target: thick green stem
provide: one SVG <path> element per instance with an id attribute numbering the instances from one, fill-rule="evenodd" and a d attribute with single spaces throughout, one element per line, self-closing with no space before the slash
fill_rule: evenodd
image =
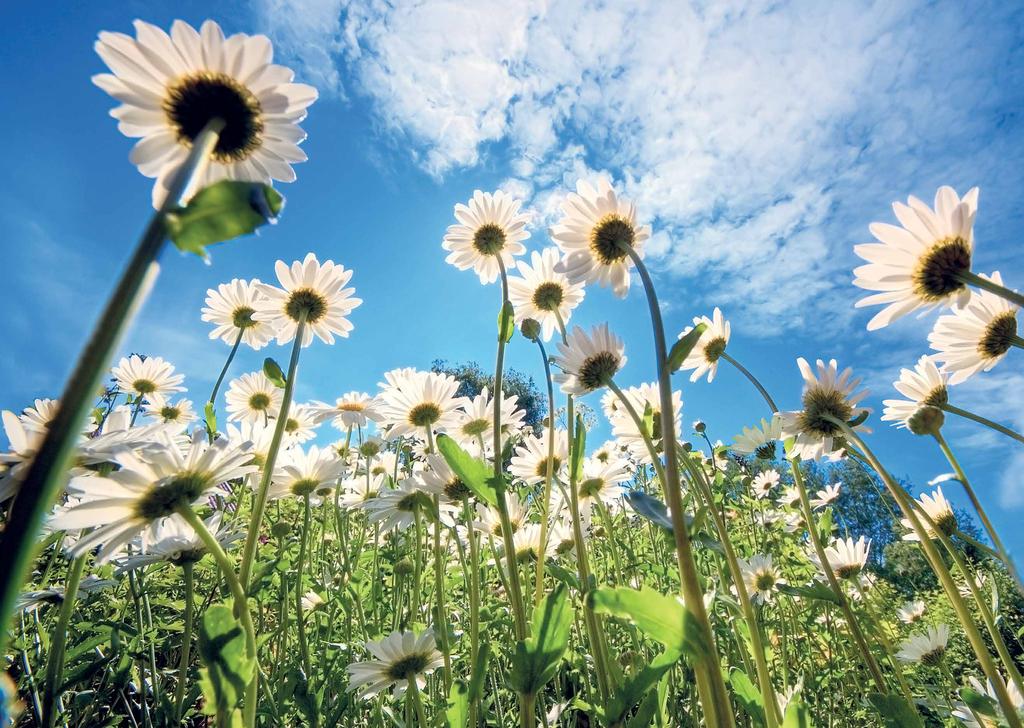
<path id="1" fill-rule="evenodd" d="M 59 618 L 51 639 L 51 646 L 46 665 L 42 710 L 44 727 L 51 728 L 55 725 L 57 717 L 57 702 L 60 696 L 60 686 L 62 682 L 68 630 L 76 601 L 78 590 L 89 554 L 75 558 L 69 568 Z"/>
<path id="2" fill-rule="evenodd" d="M 947 403 L 939 406 L 943 411 L 969 419 L 986 426 L 1021 443 L 1024 443 L 1024 436 L 1009 428 L 994 422 L 986 418 L 955 406 Z"/>
<path id="3" fill-rule="evenodd" d="M 296 568 L 296 587 L 294 593 L 294 600 L 296 615 L 297 631 L 301 658 L 307 681 L 312 681 L 312 668 L 302 605 L 302 600 L 305 595 L 303 581 L 308 545 L 309 533 L 311 525 L 311 511 L 310 498 L 307 493 L 303 499 L 303 520 L 298 561 Z"/>
<path id="4" fill-rule="evenodd" d="M 236 616 L 240 619 L 245 637 L 247 654 L 254 660 L 254 676 L 245 693 L 243 717 L 245 727 L 254 728 L 256 723 L 256 712 L 258 693 L 258 656 L 255 632 L 248 604 L 246 592 L 235 572 L 235 565 L 216 538 L 211 534 L 202 520 L 186 502 L 178 506 L 175 511 L 184 518 L 202 540 L 206 548 L 213 556 L 232 594 L 234 600 Z"/>
<path id="5" fill-rule="evenodd" d="M 623 245 L 622 249 L 633 262 L 643 283 L 648 303 L 654 338 L 661 408 L 662 442 L 667 480 L 663 485 L 673 525 L 683 600 L 692 616 L 703 643 L 709 646 L 709 654 L 694 661 L 694 670 L 706 722 L 710 726 L 734 726 L 734 719 L 729 692 L 722 676 L 719 656 L 709 618 L 703 603 L 703 593 L 685 520 L 676 452 L 675 414 L 672 399 L 671 379 L 667 364 L 667 348 L 661 312 L 652 280 L 641 258 L 631 246 Z"/>
<path id="6" fill-rule="evenodd" d="M 76 443 L 91 407 L 104 370 L 111 360 L 124 332 L 147 297 L 159 273 L 158 257 L 164 246 L 167 233 L 165 216 L 177 206 L 193 179 L 199 176 L 218 140 L 224 121 L 214 118 L 198 135 L 186 160 L 171 178 L 167 197 L 150 221 L 90 337 L 60 398 L 60 406 L 19 485 L 19 495 L 11 507 L 0 537 L 0 553 L 5 555 L 0 561 L 0 648 L 4 647 L 9 633 L 8 622 L 22 585 L 26 580 L 37 549 L 36 541 L 43 517 L 50 509 L 63 485 Z"/>
<path id="7" fill-rule="evenodd" d="M 191 652 L 191 644 L 194 628 L 194 561 L 188 560 L 182 563 L 182 570 L 185 587 L 185 602 L 184 625 L 174 702 L 174 725 L 180 725 L 182 716 Z"/>
<path id="8" fill-rule="evenodd" d="M 754 375 L 726 352 L 722 351 L 721 357 L 730 363 L 752 383 L 762 396 L 770 408 L 773 415 L 779 411 L 778 407 L 768 392 Z"/>
<path id="9" fill-rule="evenodd" d="M 282 401 L 268 453 L 262 468 L 260 483 L 254 501 L 240 567 L 240 580 L 244 587 L 248 588 L 256 546 L 258 542 L 261 524 L 264 513 L 273 472 L 283 436 L 294 391 L 294 386 L 302 340 L 305 328 L 307 311 L 303 310 L 297 324 Z"/>
<path id="10" fill-rule="evenodd" d="M 975 511 L 981 521 L 999 556 L 1012 577 L 1019 592 L 1024 596 L 1024 585 L 1015 564 L 1004 546 L 980 501 L 977 497 L 965 473 L 951 448 L 938 429 L 932 434 L 954 471 Z"/>
<path id="11" fill-rule="evenodd" d="M 1000 285 L 973 272 L 967 271 L 956 275 L 955 277 L 962 282 L 992 293 L 1020 306 L 1024 306 L 1024 295 Z"/>
<path id="12" fill-rule="evenodd" d="M 834 424 L 842 430 L 848 441 L 857 446 L 886 486 L 916 535 L 924 552 L 955 611 L 983 671 L 992 686 L 997 700 L 1011 728 L 1024 728 L 1004 682 L 968 608 L 924 525 L 921 521 L 909 495 L 894 480 L 855 431 L 846 422 L 826 416 Z"/>

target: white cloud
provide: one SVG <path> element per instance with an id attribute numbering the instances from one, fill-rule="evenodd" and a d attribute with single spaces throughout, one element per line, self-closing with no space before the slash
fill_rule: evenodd
<path id="1" fill-rule="evenodd" d="M 661 272 L 700 283 L 698 305 L 723 304 L 734 317 L 754 316 L 777 325 L 757 327 L 764 335 L 810 323 L 848 325 L 856 295 L 849 285 L 853 243 L 865 239 L 871 217 L 887 216 L 887 202 L 910 193 L 926 195 L 946 181 L 966 187 L 981 170 L 1004 165 L 1020 182 L 1020 146 L 993 122 L 1016 107 L 1002 71 L 1014 46 L 1012 10 L 994 5 L 986 9 L 913 2 L 707 2 L 678 3 L 501 1 L 392 3 L 327 0 L 257 0 L 263 19 L 313 73 L 325 77 L 341 69 L 351 91 L 371 102 L 372 113 L 424 169 L 437 177 L 487 161 L 514 178 L 505 187 L 532 191 L 539 221 L 548 220 L 562 191 L 591 169 L 610 172 L 660 231 L 650 251 Z"/>

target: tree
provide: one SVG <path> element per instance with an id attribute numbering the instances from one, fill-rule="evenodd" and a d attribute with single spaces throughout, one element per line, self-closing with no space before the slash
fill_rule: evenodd
<path id="1" fill-rule="evenodd" d="M 524 421 L 538 432 L 547 412 L 546 397 L 538 388 L 533 378 L 511 368 L 503 374 L 502 389 L 505 396 L 516 396 L 518 400 L 517 406 L 525 412 Z M 493 393 L 494 381 L 494 374 L 484 372 L 476 362 L 451 363 L 443 359 L 435 359 L 431 366 L 431 371 L 452 376 L 459 380 L 461 384 L 457 392 L 459 396 L 474 397 L 480 393 L 485 386 Z"/>

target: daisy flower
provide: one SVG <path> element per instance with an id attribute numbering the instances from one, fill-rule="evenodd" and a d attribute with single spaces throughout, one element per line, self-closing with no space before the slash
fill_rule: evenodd
<path id="1" fill-rule="evenodd" d="M 561 250 L 564 256 L 558 267 L 572 281 L 586 283 L 596 282 L 605 287 L 611 286 L 615 295 L 621 298 L 628 293 L 630 282 L 629 270 L 631 263 L 625 248 L 632 248 L 641 259 L 644 255 L 644 243 L 651 235 L 650 226 L 637 226 L 635 206 L 631 202 L 618 198 L 607 179 L 601 177 L 596 189 L 582 179 L 577 182 L 576 193 L 569 193 L 561 206 L 563 217 L 550 231 L 551 236 Z"/>
<path id="2" fill-rule="evenodd" d="M 603 462 L 592 459 L 584 460 L 582 477 L 577 486 L 579 501 L 581 509 L 588 508 L 598 502 L 608 504 L 614 502 L 622 496 L 624 492 L 625 484 L 633 479 L 627 462 L 617 459 Z"/>
<path id="3" fill-rule="evenodd" d="M 364 474 L 354 476 L 342 481 L 339 486 L 340 491 L 339 502 L 344 508 L 357 508 L 363 503 L 377 497 L 380 492 L 385 488 L 385 474 L 372 474 L 368 476 Z"/>
<path id="4" fill-rule="evenodd" d="M 922 618 L 926 609 L 925 601 L 916 600 L 918 601 L 908 601 L 898 608 L 897 613 L 898 618 L 906 624 L 914 624 Z"/>
<path id="5" fill-rule="evenodd" d="M 182 392 L 186 389 L 181 385 L 184 380 L 184 375 L 174 373 L 174 366 L 159 357 L 144 357 L 133 353 L 130 357 L 125 357 L 112 369 L 111 373 L 121 391 L 145 399 L 152 404 L 162 404 L 168 395 L 174 392 Z"/>
<path id="6" fill-rule="evenodd" d="M 816 509 L 825 507 L 834 501 L 840 496 L 841 484 L 837 482 L 817 491 L 810 501 L 811 506 Z"/>
<path id="7" fill-rule="evenodd" d="M 837 539 L 829 546 L 825 548 L 825 556 L 829 565 L 837 577 L 843 579 L 848 579 L 856 577 L 862 572 L 867 562 L 871 543 L 862 536 L 856 542 L 851 538 Z"/>
<path id="8" fill-rule="evenodd" d="M 402 370 L 386 374 L 387 384 L 381 383 L 380 405 L 381 425 L 389 428 L 388 437 L 393 438 L 406 435 L 423 436 L 426 427 L 436 432 L 453 430 L 458 427 L 461 406 L 466 402 L 465 398 L 455 396 L 461 383 L 452 376 L 436 373 L 411 370 Z"/>
<path id="9" fill-rule="evenodd" d="M 935 523 L 936 529 L 943 535 L 948 536 L 953 534 L 958 527 L 957 519 L 952 506 L 945 497 L 940 486 L 930 494 L 924 493 L 917 500 L 918 507 Z M 901 518 L 901 523 L 909 532 L 903 536 L 903 540 L 912 541 L 918 541 L 919 539 L 911 524 L 910 520 L 906 518 Z M 938 538 L 938 536 L 924 518 L 918 516 L 921 524 L 929 538 Z"/>
<path id="10" fill-rule="evenodd" d="M 312 590 L 308 590 L 300 599 L 300 605 L 303 612 L 310 612 L 319 609 L 325 602 L 322 596 L 318 593 Z"/>
<path id="11" fill-rule="evenodd" d="M 450 432 L 463 448 L 478 450 L 482 440 L 485 448 L 493 445 L 493 430 L 494 400 L 490 395 L 489 388 L 485 386 L 475 397 L 466 400 L 462 410 L 458 414 L 458 425 Z M 503 397 L 500 412 L 500 426 L 503 434 L 512 431 L 517 431 L 522 428 L 526 413 L 518 407 L 518 396 Z"/>
<path id="12" fill-rule="evenodd" d="M 762 418 L 759 426 L 751 427 L 744 427 L 741 434 L 735 436 L 732 448 L 734 452 L 742 454 L 751 454 L 761 460 L 773 460 L 776 453 L 776 443 L 781 435 L 781 420 L 778 415 L 774 415 L 769 422 Z"/>
<path id="13" fill-rule="evenodd" d="M 346 464 L 329 449 L 321 449 L 314 445 L 304 452 L 301 447 L 296 447 L 284 452 L 275 466 L 269 493 L 272 499 L 290 496 L 304 497 L 315 494 L 322 495 L 334 487 L 346 471 Z"/>
<path id="14" fill-rule="evenodd" d="M 973 292 L 966 304 L 952 310 L 950 314 L 940 316 L 928 338 L 931 348 L 937 351 L 936 358 L 943 362 L 943 370 L 950 373 L 950 384 L 959 384 L 980 371 L 987 372 L 1000 362 L 1012 346 L 1024 346 L 1024 342 L 1018 334 L 1016 317 L 1018 306 L 993 293 L 986 291 Z M 996 271 L 990 276 L 980 276 L 1002 286 L 1001 275 Z"/>
<path id="15" fill-rule="evenodd" d="M 425 676 L 444 665 L 444 657 L 436 648 L 433 631 L 429 630 L 421 633 L 396 631 L 381 640 L 365 642 L 365 646 L 374 659 L 348 664 L 349 691 L 358 691 L 358 697 L 364 699 L 372 697 L 393 686 L 396 697 L 402 695 L 413 682 L 421 691 L 426 685 Z"/>
<path id="16" fill-rule="evenodd" d="M 526 252 L 522 241 L 530 237 L 526 227 L 530 215 L 520 212 L 521 202 L 500 190 L 493 193 L 485 193 L 477 189 L 468 204 L 457 204 L 453 210 L 458 224 L 449 225 L 441 247 L 450 252 L 445 261 L 460 270 L 474 269 L 483 285 L 496 281 L 499 274 L 498 256 L 507 270 L 514 264 L 514 257 Z"/>
<path id="17" fill-rule="evenodd" d="M 527 485 L 534 485 L 545 482 L 549 468 L 549 439 L 552 435 L 551 428 L 545 428 L 540 436 L 526 435 L 511 458 L 509 470 L 512 475 L 523 480 Z M 550 470 L 554 478 L 558 479 L 568 460 L 567 432 L 559 428 L 554 431 L 554 453 L 550 463 Z"/>
<path id="18" fill-rule="evenodd" d="M 987 698 L 996 714 L 996 717 L 980 716 L 964 702 L 958 702 L 952 713 L 966 728 L 996 728 L 1007 723 L 997 699 L 995 690 L 990 680 L 983 683 L 977 678 L 971 675 L 968 679 L 970 687 L 977 693 Z M 1024 698 L 1011 679 L 1005 681 L 1006 689 L 1018 718 L 1024 718 Z M 978 722 L 979 717 L 983 722 Z"/>
<path id="19" fill-rule="evenodd" d="M 623 394 L 630 401 L 638 415 L 643 417 L 648 408 L 651 413 L 651 424 L 652 430 L 649 434 L 657 450 L 662 451 L 660 386 L 656 382 L 643 384 L 623 390 Z M 651 459 L 642 434 L 627 411 L 620 405 L 612 411 L 610 419 L 613 434 L 638 462 L 650 465 Z M 675 425 L 675 431 L 679 430 L 683 405 L 681 393 L 677 390 L 673 390 L 672 397 Z"/>
<path id="20" fill-rule="evenodd" d="M 178 425 L 184 430 L 197 418 L 191 401 L 187 399 L 180 399 L 173 403 L 166 401 L 161 404 L 149 404 L 144 407 L 144 413 L 150 418 L 169 425 Z"/>
<path id="21" fill-rule="evenodd" d="M 420 509 L 429 509 L 431 505 L 429 497 L 420 490 L 412 479 L 407 479 L 400 484 L 398 488 L 380 490 L 377 497 L 363 501 L 358 506 L 367 512 L 368 520 L 372 523 L 380 523 L 384 532 L 395 529 L 404 530 L 414 525 L 416 513 Z"/>
<path id="22" fill-rule="evenodd" d="M 284 442 L 291 444 L 302 444 L 316 437 L 316 429 L 319 425 L 318 413 L 314 408 L 308 405 L 295 405 L 289 408 L 284 429 Z"/>
<path id="23" fill-rule="evenodd" d="M 517 267 L 520 277 L 509 277 L 509 299 L 515 310 L 515 317 L 518 323 L 530 318 L 540 323 L 543 341 L 549 341 L 558 327 L 560 318 L 562 325 L 567 325 L 573 310 L 584 300 L 584 284 L 570 282 L 568 276 L 556 270 L 560 257 L 558 248 L 550 247 L 540 252 L 531 252 L 531 263 L 519 260 Z"/>
<path id="24" fill-rule="evenodd" d="M 832 456 L 842 450 L 844 443 L 839 426 L 824 417 L 829 416 L 847 423 L 861 410 L 859 403 L 867 394 L 866 390 L 856 391 L 861 379 L 852 379 L 852 369 L 848 368 L 839 373 L 836 360 L 832 358 L 827 365 L 819 358 L 816 373 L 802 356 L 797 363 L 803 377 L 802 410 L 778 413 L 781 419 L 781 439 L 794 438 L 791 454 L 807 461 Z M 853 429 L 868 431 L 862 424 Z"/>
<path id="25" fill-rule="evenodd" d="M 922 421 L 922 411 L 928 408 L 939 408 L 948 403 L 948 390 L 949 376 L 938 368 L 932 358 L 926 355 L 921 357 L 913 369 L 901 368 L 899 378 L 893 385 L 906 399 L 888 399 L 883 401 L 884 408 L 881 420 L 895 422 L 897 427 L 910 429 L 918 434 L 925 432 L 921 427 L 928 424 L 928 420 Z"/>
<path id="26" fill-rule="evenodd" d="M 687 327 L 679 336 L 680 340 L 696 326 L 703 323 L 707 327 L 681 365 L 682 370 L 694 370 L 690 378 L 690 382 L 695 382 L 706 373 L 708 383 L 712 382 L 717 372 L 718 362 L 725 350 L 731 334 L 731 324 L 725 320 L 719 308 L 715 307 L 712 317 L 703 316 L 693 318 L 694 326 Z"/>
<path id="27" fill-rule="evenodd" d="M 153 538 L 144 553 L 126 557 L 118 563 L 118 571 L 123 572 L 144 567 L 156 563 L 167 562 L 177 565 L 198 561 L 204 556 L 207 550 L 204 542 L 184 518 L 176 513 L 156 523 L 153 532 Z M 233 530 L 227 525 L 222 523 L 223 511 L 216 511 L 204 521 L 206 528 L 222 546 L 226 547 L 244 535 L 239 531 Z"/>
<path id="28" fill-rule="evenodd" d="M 229 421 L 241 421 L 261 424 L 265 424 L 270 417 L 276 417 L 280 409 L 283 398 L 282 390 L 272 383 L 261 370 L 245 374 L 231 381 L 225 396 Z"/>
<path id="29" fill-rule="evenodd" d="M 562 391 L 567 394 L 583 395 L 603 387 L 625 365 L 624 344 L 620 338 L 611 333 L 607 324 L 602 324 L 592 328 L 589 335 L 577 326 L 569 333 L 565 342 L 558 342 L 558 354 L 553 357 L 553 362 L 561 371 L 554 374 L 553 379 L 559 384 Z"/>
<path id="30" fill-rule="evenodd" d="M 215 118 L 225 122 L 206 169 L 194 183 L 194 191 L 223 179 L 269 183 L 273 179 L 291 183 L 296 177 L 290 165 L 307 159 L 298 146 L 306 136 L 297 124 L 305 118 L 307 107 L 317 99 L 317 91 L 311 86 L 294 83 L 291 70 L 272 63 L 273 49 L 267 36 L 238 34 L 225 38 L 218 23 L 208 19 L 198 31 L 181 20 L 175 21 L 169 34 L 154 25 L 136 20 L 136 38 L 120 33 L 101 32 L 94 48 L 113 73 L 93 76 L 94 83 L 122 104 L 111 111 L 122 134 L 139 139 L 129 158 L 144 176 L 154 178 L 153 205 L 158 208 L 166 196 L 169 182 L 187 155 L 196 136 Z"/>
<path id="31" fill-rule="evenodd" d="M 927 628 L 923 633 L 912 635 L 901 643 L 896 658 L 905 663 L 920 663 L 926 666 L 936 666 L 941 663 L 946 651 L 949 637 L 949 627 L 945 624 L 939 624 Z"/>
<path id="32" fill-rule="evenodd" d="M 751 483 L 751 490 L 756 499 L 760 500 L 769 497 L 776 486 L 778 486 L 781 477 L 778 471 L 771 469 L 767 469 L 754 476 Z"/>
<path id="33" fill-rule="evenodd" d="M 607 440 L 591 454 L 591 459 L 598 462 L 606 463 L 614 459 L 622 459 L 623 453 L 623 449 L 619 443 L 615 440 Z"/>
<path id="34" fill-rule="evenodd" d="M 97 563 L 104 563 L 127 542 L 141 536 L 141 552 L 146 553 L 155 536 L 158 523 L 176 512 L 177 507 L 201 502 L 205 495 L 220 484 L 247 475 L 255 470 L 247 453 L 232 446 L 222 439 L 209 443 L 203 431 L 197 431 L 184 451 L 171 439 L 165 437 L 158 448 L 138 455 L 124 449 L 113 456 L 120 469 L 104 477 L 92 476 L 74 478 L 67 488 L 80 497 L 76 504 L 58 513 L 50 522 L 55 530 L 95 529 L 80 538 L 70 551 L 74 557 L 103 544 L 97 556 Z"/>
<path id="35" fill-rule="evenodd" d="M 240 335 L 243 343 L 255 350 L 263 348 L 275 334 L 274 329 L 268 322 L 255 320 L 256 304 L 260 297 L 259 288 L 261 283 L 257 278 L 250 281 L 235 278 L 228 283 L 221 283 L 217 289 L 208 289 L 207 295 L 201 317 L 204 322 L 213 323 L 215 328 L 209 334 L 209 339 L 220 339 L 227 344 L 234 345 Z"/>
<path id="36" fill-rule="evenodd" d="M 321 418 L 331 418 L 332 425 L 343 432 L 353 429 L 366 428 L 370 421 L 377 421 L 379 415 L 376 409 L 377 401 L 368 394 L 356 391 L 351 391 L 337 398 L 334 405 L 327 404 L 319 401 L 312 403 Z"/>
<path id="37" fill-rule="evenodd" d="M 256 310 L 253 319 L 270 324 L 276 332 L 277 344 L 284 344 L 294 340 L 300 318 L 305 322 L 301 346 L 306 347 L 312 343 L 314 335 L 327 344 L 333 344 L 337 335 L 346 339 L 354 327 L 346 317 L 363 302 L 353 296 L 355 288 L 345 288 L 354 273 L 331 261 L 326 261 L 321 265 L 314 253 L 309 252 L 303 261 L 295 261 L 289 266 L 279 259 L 275 265 L 275 271 L 282 288 L 263 283 L 257 285 L 262 298 L 256 301 Z"/>
<path id="38" fill-rule="evenodd" d="M 539 559 L 541 552 L 541 523 L 527 523 L 518 528 L 513 535 L 513 544 L 516 560 L 521 563 L 533 560 Z M 544 545 L 544 558 L 554 556 L 557 552 L 562 536 L 553 534 L 553 528 Z M 498 541 L 495 545 L 498 557 L 504 558 L 505 550 L 503 541 Z"/>
<path id="39" fill-rule="evenodd" d="M 773 562 L 771 555 L 756 554 L 747 559 L 738 559 L 742 579 L 748 594 L 754 603 L 765 603 L 770 602 L 779 585 L 787 583 Z"/>
<path id="40" fill-rule="evenodd" d="M 0 465 L 4 466 L 0 474 L 0 503 L 7 501 L 17 493 L 19 473 L 34 457 L 46 434 L 44 430 L 34 430 L 27 428 L 21 418 L 10 411 L 4 410 L 2 414 L 2 421 L 9 443 L 9 451 L 0 454 Z"/>
<path id="41" fill-rule="evenodd" d="M 419 481 L 424 492 L 437 496 L 443 504 L 448 504 L 461 508 L 465 498 L 473 498 L 473 493 L 457 475 L 451 469 L 447 462 L 442 456 L 429 453 L 426 457 L 426 467 L 415 476 Z"/>
<path id="42" fill-rule="evenodd" d="M 869 229 L 878 242 L 854 246 L 855 253 L 869 263 L 854 269 L 854 286 L 877 292 L 859 300 L 855 307 L 878 305 L 886 306 L 868 322 L 867 330 L 877 330 L 914 311 L 954 303 L 965 305 L 971 294 L 961 275 L 970 272 L 973 247 L 973 225 L 977 207 L 978 189 L 974 187 L 961 199 L 951 187 L 943 186 L 936 193 L 934 210 L 912 195 L 906 206 L 896 201 L 892 207 L 901 226 L 874 222 Z"/>
<path id="43" fill-rule="evenodd" d="M 477 520 L 472 523 L 473 528 L 482 533 L 489 534 L 497 538 L 502 537 L 502 530 L 500 514 L 497 508 L 487 506 L 483 504 L 477 504 L 476 509 Z M 528 504 L 518 497 L 508 498 L 507 505 L 509 521 L 513 532 L 517 532 L 526 522 L 529 516 Z"/>
<path id="44" fill-rule="evenodd" d="M 60 404 L 58 400 L 45 398 L 34 400 L 33 406 L 25 408 L 19 418 L 27 431 L 45 432 L 57 414 Z"/>

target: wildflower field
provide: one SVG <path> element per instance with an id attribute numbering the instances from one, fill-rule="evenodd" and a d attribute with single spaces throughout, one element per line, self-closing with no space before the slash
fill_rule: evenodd
<path id="1" fill-rule="evenodd" d="M 177 21 L 168 30 L 137 20 L 134 35 L 102 31 L 94 48 L 108 69 L 91 80 L 117 103 L 111 114 L 133 145 L 130 161 L 153 182 L 152 219 L 104 294 L 107 302 L 63 390 L 2 412 L 7 441 L 0 457 L 0 726 L 254 726 L 619 727 L 1024 726 L 1024 583 L 990 516 L 992 490 L 972 484 L 943 425 L 958 417 L 1021 448 L 1022 434 L 964 408 L 957 385 L 1020 361 L 1017 312 L 1024 299 L 997 271 L 978 271 L 972 260 L 979 192 L 941 187 L 931 203 L 912 197 L 862 232 L 848 302 L 873 309 L 868 330 L 902 326 L 911 313 L 938 313 L 919 360 L 907 363 L 880 413 L 867 408 L 855 361 L 738 361 L 726 313 L 715 307 L 683 330 L 669 330 L 644 251 L 655 231 L 607 177 L 578 180 L 549 229 L 537 229 L 522 202 L 505 191 L 474 191 L 437 235 L 437 254 L 493 296 L 493 327 L 469 332 L 483 365 L 381 370 L 375 391 L 321 391 L 309 402 L 295 398 L 306 348 L 350 347 L 360 285 L 341 249 L 266 262 L 261 280 L 240 279 L 218 265 L 218 250 L 270 223 L 290 225 L 276 182 L 293 182 L 305 135 L 300 125 L 319 93 L 274 60 L 270 39 Z M 222 364 L 211 392 L 191 390 L 179 365 L 145 351 L 119 357 L 121 339 L 160 278 L 159 257 L 178 251 L 207 261 L 223 278 L 196 311 Z M 758 401 L 740 433 L 713 433 L 683 402 L 687 389 L 712 386 L 720 367 L 738 371 Z M 572 321 L 595 286 L 645 301 L 645 314 L 630 325 L 644 333 L 651 351 L 634 355 L 610 324 L 582 328 Z M 872 429 L 891 427 L 933 452 L 936 480 L 912 489 L 872 449 Z M 803 389 L 799 401 L 780 401 L 757 377 L 766 367 L 786 367 Z M 628 356 L 653 363 L 639 386 L 619 384 Z M 510 371 L 504 358 L 511 347 L 532 353 L 531 372 Z M 246 349 L 261 351 L 262 369 L 242 371 L 235 354 Z"/>

